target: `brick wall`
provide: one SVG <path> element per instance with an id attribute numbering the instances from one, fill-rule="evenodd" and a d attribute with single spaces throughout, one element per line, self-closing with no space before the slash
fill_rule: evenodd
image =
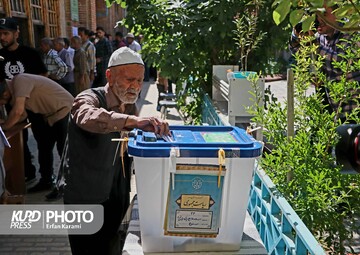
<path id="1" fill-rule="evenodd" d="M 70 0 L 64 0 L 64 6 L 60 6 L 60 8 L 63 8 L 65 12 L 65 19 L 66 33 L 64 30 L 62 34 L 70 38 L 72 35 L 72 27 L 78 27 L 82 26 L 87 28 L 95 32 L 97 26 L 103 26 L 106 32 L 114 36 L 116 31 L 120 31 L 125 32 L 123 28 L 114 28 L 117 22 L 121 20 L 125 12 L 118 4 L 114 4 L 108 9 L 104 0 L 78 0 L 79 22 L 71 20 Z"/>
<path id="2" fill-rule="evenodd" d="M 95 31 L 96 27 L 96 0 L 80 0 L 78 1 L 79 9 L 79 26 L 82 26 L 87 28 L 93 31 Z"/>
<path id="3" fill-rule="evenodd" d="M 110 34 L 114 37 L 116 31 L 121 31 L 123 32 L 121 28 L 114 28 L 117 22 L 121 20 L 124 15 L 124 11 L 118 4 L 114 4 L 109 8 L 107 8 L 105 2 L 103 1 L 97 1 L 96 4 L 96 8 L 97 26 L 101 26 L 105 29 L 106 33 Z"/>

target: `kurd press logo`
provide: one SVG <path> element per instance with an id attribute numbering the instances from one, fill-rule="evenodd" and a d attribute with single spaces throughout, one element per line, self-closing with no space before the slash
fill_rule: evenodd
<path id="1" fill-rule="evenodd" d="M 97 232 L 101 227 L 103 223 L 103 207 L 100 205 L 0 205 L 0 234 L 91 234 Z"/>

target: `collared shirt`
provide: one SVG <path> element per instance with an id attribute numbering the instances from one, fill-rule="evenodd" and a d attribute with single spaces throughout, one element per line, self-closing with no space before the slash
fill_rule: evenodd
<path id="1" fill-rule="evenodd" d="M 106 67 L 107 68 L 108 61 L 113 51 L 112 52 L 112 47 L 110 41 L 105 37 L 101 39 L 95 44 L 96 50 L 96 58 L 100 58 L 102 62 Z"/>
<path id="2" fill-rule="evenodd" d="M 47 68 L 48 69 L 49 75 L 54 74 L 57 80 L 59 80 L 63 78 L 66 75 L 67 71 L 67 67 L 65 63 L 60 58 L 55 50 L 51 49 L 47 54 L 44 54 L 43 61 Z"/>
<path id="3" fill-rule="evenodd" d="M 141 46 L 138 42 L 134 40 L 128 47 L 132 50 L 136 52 L 142 51 L 141 50 Z"/>
<path id="4" fill-rule="evenodd" d="M 62 50 L 58 52 L 58 55 L 63 61 L 67 66 L 68 71 L 66 75 L 59 81 L 62 83 L 73 83 L 74 81 L 74 66 L 73 57 L 69 51 L 67 49 L 63 48 Z"/>
<path id="5" fill-rule="evenodd" d="M 339 31 L 335 31 L 332 37 L 324 35 L 319 35 L 318 38 L 319 44 L 318 53 L 325 58 L 324 60 L 324 64 L 322 68 L 323 73 L 326 75 L 327 79 L 331 81 L 333 80 L 338 81 L 341 79 L 342 71 L 339 69 L 334 67 L 334 62 L 338 62 L 342 61 L 341 54 L 344 54 L 344 50 L 339 47 L 340 44 L 346 48 L 351 47 L 349 41 L 352 37 L 348 34 L 344 34 Z M 328 99 L 330 105 L 334 111 L 337 111 L 339 107 L 342 107 L 340 117 L 344 118 L 346 113 L 350 114 L 354 110 L 360 106 L 356 100 L 348 100 L 347 102 L 340 105 L 339 102 L 335 102 L 330 95 L 329 89 L 325 89 L 325 92 Z M 347 82 L 357 81 L 359 83 L 357 84 L 358 90 L 356 91 L 352 91 L 352 98 L 356 98 L 359 99 L 360 83 L 360 70 L 355 71 L 347 73 Z"/>
<path id="6" fill-rule="evenodd" d="M 349 44 L 348 40 L 351 40 L 351 35 L 342 33 L 339 31 L 335 31 L 332 37 L 328 37 L 327 35 L 321 34 L 316 34 L 316 38 L 319 45 L 318 50 L 318 54 L 325 57 L 324 64 L 322 70 L 326 76 L 328 80 L 340 80 L 340 76 L 342 75 L 342 71 L 334 67 L 333 62 L 339 62 L 342 60 L 341 55 L 345 52 L 338 45 L 344 45 L 346 49 Z M 295 36 L 293 32 L 292 34 L 289 46 L 290 51 L 294 54 L 298 51 L 300 47 L 299 40 L 300 39 Z M 360 81 L 360 70 L 355 72 L 351 72 L 347 75 L 347 79 L 351 81 L 351 80 Z"/>
<path id="7" fill-rule="evenodd" d="M 96 49 L 93 43 L 88 40 L 82 44 L 82 48 L 83 48 L 86 54 L 88 66 L 88 70 L 90 74 L 90 71 L 95 71 L 96 69 Z"/>
<path id="8" fill-rule="evenodd" d="M 125 124 L 128 117 L 133 112 L 136 107 L 135 104 L 125 105 L 119 101 L 110 88 L 108 84 L 104 87 L 106 100 L 108 110 L 100 107 L 100 103 L 98 98 L 94 92 L 90 89 L 82 92 L 75 98 L 71 113 L 71 117 L 79 127 L 89 132 L 98 133 L 103 133 L 118 132 L 126 130 L 125 128 Z"/>
<path id="9" fill-rule="evenodd" d="M 326 75 L 329 80 L 335 80 L 339 81 L 341 79 L 342 71 L 334 67 L 333 62 L 340 62 L 342 59 L 341 54 L 344 54 L 344 50 L 339 47 L 340 44 L 346 48 L 350 46 L 349 40 L 351 39 L 351 35 L 342 33 L 340 31 L 336 31 L 331 38 L 325 35 L 319 35 L 318 37 L 319 45 L 318 52 L 320 55 L 325 57 L 325 62 L 322 70 Z M 354 72 L 350 72 L 347 76 L 347 80 L 351 81 L 355 80 L 356 81 L 360 81 L 360 69 Z"/>
<path id="10" fill-rule="evenodd" d="M 316 34 L 316 38 L 319 45 L 318 50 L 318 54 L 324 57 L 324 63 L 321 70 L 326 76 L 327 80 L 332 81 L 341 81 L 342 71 L 334 66 L 334 63 L 342 61 L 341 55 L 344 54 L 344 50 L 340 46 L 344 46 L 345 49 L 351 47 L 350 44 L 351 35 L 343 33 L 339 31 L 335 31 L 332 37 L 322 34 Z M 356 91 L 351 91 L 352 98 L 359 99 L 360 83 L 360 70 L 350 72 L 346 74 L 347 81 L 352 82 L 357 82 L 358 86 Z M 339 117 L 343 117 L 347 113 L 351 113 L 355 109 L 359 107 L 358 101 L 354 100 L 348 100 L 347 102 L 342 104 L 341 116 Z M 289 48 L 292 53 L 296 53 L 300 49 L 299 39 L 292 32 Z M 321 91 L 325 93 L 327 101 L 329 101 L 325 103 L 329 103 L 333 111 L 337 111 L 339 107 L 339 103 L 334 101 L 330 96 L 330 92 L 328 88 L 323 88 Z M 360 58 L 352 60 L 355 61 L 359 61 Z"/>

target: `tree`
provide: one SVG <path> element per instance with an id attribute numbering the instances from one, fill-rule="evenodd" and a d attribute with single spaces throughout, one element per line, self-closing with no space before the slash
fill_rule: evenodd
<path id="1" fill-rule="evenodd" d="M 134 33 L 140 33 L 144 35 L 144 45 L 141 53 L 148 63 L 160 69 L 165 76 L 170 77 L 179 84 L 187 81 L 187 94 L 196 99 L 188 107 L 190 116 L 194 122 L 200 124 L 201 114 L 201 105 L 202 93 L 211 91 L 212 74 L 211 76 L 212 65 L 226 64 L 238 65 L 240 57 L 240 51 L 234 41 L 234 32 L 236 28 L 235 19 L 243 14 L 250 4 L 257 5 L 257 1 L 251 0 L 240 1 L 236 0 L 174 0 L 170 1 L 162 0 L 107 0 L 108 4 L 116 3 L 127 9 L 127 15 L 123 20 L 118 22 L 118 26 L 125 26 Z M 254 71 L 264 70 L 277 49 L 285 49 L 286 40 L 281 41 L 282 45 L 279 44 L 279 38 L 286 33 L 285 39 L 290 33 L 274 25 L 272 20 L 270 2 L 267 1 L 259 12 L 258 26 L 261 31 L 265 28 L 276 29 L 275 33 L 269 34 L 266 39 L 268 47 L 260 47 L 255 51 L 250 52 L 256 56 L 248 59 L 248 68 Z"/>
<path id="2" fill-rule="evenodd" d="M 285 20 L 288 15 L 289 17 L 290 23 L 294 26 L 300 22 L 304 25 L 302 27 L 304 31 L 309 31 L 317 16 L 321 17 L 328 25 L 338 30 L 345 32 L 351 32 L 360 31 L 360 5 L 359 0 L 345 0 L 341 1 L 337 0 L 304 0 L 300 1 L 286 0 L 275 0 L 273 4 L 276 8 L 273 13 L 273 18 L 276 24 L 279 24 Z M 334 13 L 338 21 L 345 21 L 341 27 L 338 23 L 330 22 L 324 15 L 324 3 L 329 7 L 334 6 Z"/>

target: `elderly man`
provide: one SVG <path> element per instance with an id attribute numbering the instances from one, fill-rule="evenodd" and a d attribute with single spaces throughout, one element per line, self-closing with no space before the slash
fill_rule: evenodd
<path id="1" fill-rule="evenodd" d="M 82 41 L 82 47 L 85 51 L 88 65 L 88 70 L 90 81 L 90 86 L 91 86 L 93 82 L 95 77 L 96 65 L 96 49 L 94 45 L 89 39 L 90 31 L 84 27 L 79 27 L 78 29 L 78 33 Z"/>
<path id="2" fill-rule="evenodd" d="M 74 59 L 73 57 L 74 67 L 74 72 L 75 88 L 75 92 L 76 96 L 78 94 L 82 91 L 86 89 L 90 88 L 90 79 L 88 71 L 88 65 L 87 60 L 86 53 L 84 49 L 82 49 L 82 42 L 80 37 L 78 36 L 73 36 L 71 39 L 71 47 L 75 50 Z"/>
<path id="3" fill-rule="evenodd" d="M 53 40 L 53 49 L 57 51 L 58 55 L 61 59 L 66 64 L 68 72 L 66 74 L 63 78 L 58 81 L 59 84 L 63 87 L 71 94 L 75 97 L 75 90 L 74 69 L 74 63 L 73 59 L 74 57 L 65 47 L 65 43 L 64 38 L 60 37 L 58 37 Z"/>
<path id="4" fill-rule="evenodd" d="M 73 254 L 109 254 L 111 249 L 111 241 L 116 235 L 122 219 L 129 205 L 129 182 L 130 178 L 129 163 L 127 157 L 123 155 L 119 156 L 121 150 L 117 150 L 118 143 L 110 141 L 114 138 L 120 138 L 127 131 L 137 128 L 163 135 L 169 134 L 169 127 L 166 121 L 152 117 L 137 117 L 137 112 L 135 104 L 142 86 L 144 75 L 144 64 L 139 54 L 126 47 L 122 47 L 114 52 L 110 58 L 106 75 L 108 82 L 104 87 L 86 90 L 78 95 L 75 99 L 71 113 L 68 136 L 69 146 L 68 150 L 69 164 L 69 172 L 67 176 L 64 197 L 64 203 L 70 204 L 100 204 L 104 206 L 104 223 L 100 231 L 92 235 L 83 236 L 75 235 L 69 236 L 70 243 Z"/>
<path id="5" fill-rule="evenodd" d="M 126 36 L 126 40 L 129 48 L 133 50 L 133 51 L 140 52 L 141 50 L 141 46 L 135 39 L 135 38 L 134 34 L 130 33 L 129 32 Z"/>
<path id="6" fill-rule="evenodd" d="M 58 82 L 61 79 L 65 77 L 68 71 L 68 67 L 58 55 L 56 51 L 53 48 L 53 41 L 49 38 L 42 38 L 40 43 L 40 47 L 43 53 L 43 61 L 48 70 L 48 77 L 53 80 Z"/>
<path id="7" fill-rule="evenodd" d="M 43 76 L 22 73 L 17 75 L 11 80 L 4 80 L 0 81 L 0 106 L 9 103 L 13 106 L 5 122 L 1 125 L 3 130 L 7 130 L 26 118 L 26 113 L 32 125 L 33 133 L 38 145 L 39 159 L 41 178 L 39 182 L 33 187 L 29 189 L 29 192 L 35 192 L 50 189 L 52 185 L 53 163 L 53 149 L 56 143 L 59 155 L 61 156 L 67 132 L 67 122 L 73 99 L 72 95 L 63 88 L 57 83 Z"/>

